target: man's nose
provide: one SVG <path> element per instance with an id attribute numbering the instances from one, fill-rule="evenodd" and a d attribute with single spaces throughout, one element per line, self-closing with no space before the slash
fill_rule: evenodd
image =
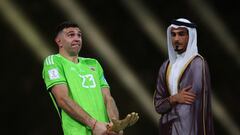
<path id="1" fill-rule="evenodd" d="M 75 36 L 74 39 L 74 41 L 78 41 L 78 43 L 81 39 L 81 37 L 77 36 Z"/>
<path id="2" fill-rule="evenodd" d="M 173 39 L 175 42 L 178 41 L 179 41 L 179 36 L 177 34 Z"/>
<path id="3" fill-rule="evenodd" d="M 179 34 L 176 34 L 176 39 L 179 40 L 180 38 Z"/>

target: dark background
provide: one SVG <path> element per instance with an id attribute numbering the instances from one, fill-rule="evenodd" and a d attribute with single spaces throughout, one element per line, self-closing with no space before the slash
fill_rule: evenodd
<path id="1" fill-rule="evenodd" d="M 16 31 L 14 27 L 0 14 L 0 21 L 1 53 L 1 65 L 2 77 L 1 82 L 2 90 L 0 98 L 1 134 L 6 135 L 20 134 L 23 135 L 61 135 L 62 133 L 60 122 L 56 111 L 46 90 L 41 76 L 42 68 L 42 59 L 39 60 L 36 55 L 26 44 Z M 83 6 L 94 22 L 110 41 L 114 46 L 128 66 L 137 76 L 149 88 L 147 92 L 153 95 L 158 71 L 159 67 L 167 57 L 159 49 L 134 17 L 120 0 L 77 0 L 75 1 Z M 183 1 L 177 0 L 139 0 L 163 25 L 165 31 L 171 20 L 181 17 L 185 17 L 198 24 L 198 46 L 200 54 L 202 54 L 208 62 L 211 74 L 213 92 L 217 99 L 222 103 L 222 107 L 226 110 L 238 128 L 240 124 L 239 92 L 239 84 L 240 66 L 235 57 L 224 48 L 221 41 L 210 30 L 205 22 L 208 20 L 203 20 L 187 0 Z M 83 48 L 79 56 L 88 57 L 92 57 L 98 59 L 102 65 L 105 71 L 105 75 L 112 89 L 112 94 L 115 99 L 120 111 L 120 117 L 124 117 L 128 112 L 137 111 L 140 115 L 140 120 L 135 126 L 125 130 L 126 135 L 156 135 L 158 130 L 157 126 L 144 112 L 140 104 L 132 97 L 105 60 L 93 48 L 90 42 L 83 36 Z M 56 25 L 65 20 L 69 20 L 68 16 L 57 6 L 52 1 L 44 0 L 11 0 L 12 4 L 16 5 L 19 9 L 34 26 L 44 39 L 50 43 L 49 48 L 53 48 L 57 53 L 57 47 L 53 41 L 53 33 Z M 234 0 L 204 0 L 216 13 L 237 43 L 237 48 L 239 51 L 239 37 L 240 33 L 239 26 L 239 6 Z M 214 117 L 215 131 L 217 135 L 225 135 L 229 134 L 224 125 Z M 223 45 L 228 46 L 228 44 Z"/>

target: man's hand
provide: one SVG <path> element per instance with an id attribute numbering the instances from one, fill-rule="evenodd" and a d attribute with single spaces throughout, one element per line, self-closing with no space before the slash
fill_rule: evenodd
<path id="1" fill-rule="evenodd" d="M 179 93 L 170 97 L 170 102 L 174 104 L 178 103 L 185 104 L 192 104 L 195 100 L 196 96 L 194 92 L 193 91 L 191 86 L 187 86 L 189 87 L 186 87 L 181 90 L 180 91 Z"/>
<path id="2" fill-rule="evenodd" d="M 93 135 L 106 135 L 107 125 L 106 123 L 101 122 L 97 121 L 92 130 Z"/>
<path id="3" fill-rule="evenodd" d="M 107 126 L 107 131 L 110 132 L 120 133 L 120 131 L 122 132 L 125 128 L 133 125 L 137 122 L 139 118 L 138 113 L 133 112 L 129 114 L 124 118 L 125 119 L 119 120 L 114 119 L 111 121 L 113 122 L 108 125 Z"/>

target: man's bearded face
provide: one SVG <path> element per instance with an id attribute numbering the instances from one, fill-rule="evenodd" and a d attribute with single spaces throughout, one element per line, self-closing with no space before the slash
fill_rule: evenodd
<path id="1" fill-rule="evenodd" d="M 187 46 L 189 38 L 189 36 L 187 28 L 183 27 L 178 27 L 180 28 L 172 28 L 171 31 L 171 37 L 174 50 L 179 54 L 180 54 L 186 51 Z"/>

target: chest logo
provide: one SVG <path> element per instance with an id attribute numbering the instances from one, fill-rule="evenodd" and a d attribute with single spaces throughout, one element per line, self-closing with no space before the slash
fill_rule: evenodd
<path id="1" fill-rule="evenodd" d="M 87 88 L 95 88 L 96 86 L 96 84 L 94 78 L 92 74 L 88 74 L 84 75 L 79 75 L 82 79 L 82 87 Z"/>

